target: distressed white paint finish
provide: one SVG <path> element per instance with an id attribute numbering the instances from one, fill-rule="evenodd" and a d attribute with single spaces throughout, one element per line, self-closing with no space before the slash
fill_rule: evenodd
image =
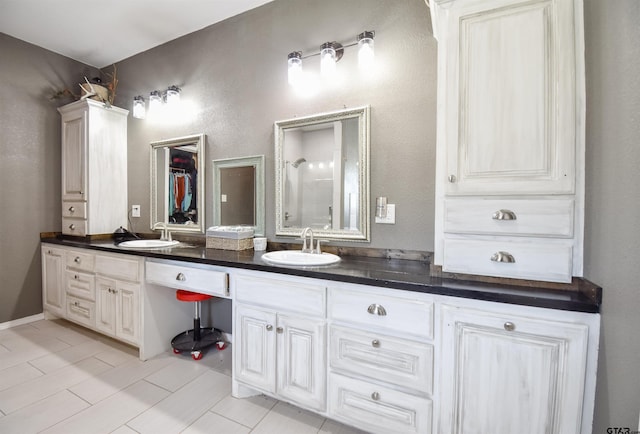
<path id="1" fill-rule="evenodd" d="M 71 295 L 91 300 L 95 300 L 95 281 L 94 274 L 71 269 L 66 269 L 65 272 L 66 292 Z"/>
<path id="2" fill-rule="evenodd" d="M 326 324 L 324 320 L 309 319 L 286 315 L 279 315 L 277 331 L 277 391 L 278 395 L 306 407 L 321 411 L 325 411 L 326 401 L 326 355 L 327 351 L 326 334 Z"/>
<path id="3" fill-rule="evenodd" d="M 66 299 L 66 310 L 64 318 L 90 328 L 95 329 L 95 319 L 96 313 L 94 301 L 90 301 L 75 297 L 67 294 Z"/>
<path id="4" fill-rule="evenodd" d="M 82 100 L 59 108 L 62 118 L 62 199 L 64 203 L 86 203 L 86 215 L 81 213 L 68 215 L 69 207 L 63 213 L 63 234 L 85 236 L 86 235 L 111 233 L 115 228 L 127 225 L 127 111 L 116 107 L 106 107 L 101 103 L 90 100 Z"/>
<path id="5" fill-rule="evenodd" d="M 97 311 L 96 324 L 96 328 L 106 334 L 115 335 L 116 329 L 116 304 L 115 295 L 113 292 L 116 288 L 116 281 L 112 279 L 107 279 L 99 276 L 96 280 L 96 285 L 97 289 L 96 294 L 96 307 Z"/>
<path id="6" fill-rule="evenodd" d="M 208 269 L 204 267 L 193 264 L 175 262 L 154 262 L 148 261 L 146 265 L 146 281 L 173 288 L 190 290 L 201 293 L 227 298 L 227 273 L 225 272 Z"/>
<path id="7" fill-rule="evenodd" d="M 535 311 L 512 314 L 457 307 L 453 305 L 443 305 L 441 310 L 442 336 L 441 399 L 439 432 L 508 434 L 513 433 L 589 433 L 591 426 L 582 427 L 585 376 L 587 372 L 587 356 L 589 341 L 589 325 L 570 320 L 556 321 L 536 317 Z"/>
<path id="8" fill-rule="evenodd" d="M 329 376 L 329 413 L 330 417 L 373 433 L 385 434 L 390 433 L 411 433 L 430 434 L 432 430 L 432 417 L 433 405 L 430 399 L 397 391 L 388 387 L 340 375 L 332 372 Z"/>
<path id="9" fill-rule="evenodd" d="M 140 325 L 140 285 L 126 282 L 117 282 L 117 293 L 115 294 L 116 302 L 116 337 L 122 340 L 135 345 L 139 345 Z"/>
<path id="10" fill-rule="evenodd" d="M 330 329 L 330 369 L 337 371 L 367 377 L 375 381 L 382 379 L 397 386 L 421 395 L 430 395 L 433 391 L 433 346 L 429 344 L 418 342 L 380 333 L 363 331 L 351 328 L 332 325 Z"/>
<path id="11" fill-rule="evenodd" d="M 443 271 L 456 273 L 475 274 L 491 276 L 567 283 L 571 282 L 572 246 L 570 240 L 507 238 L 481 239 L 477 237 L 464 237 L 453 239 L 449 237 L 444 240 L 444 260 Z M 515 262 L 497 262 L 492 260 L 493 256 L 501 252 L 512 256 Z"/>
<path id="12" fill-rule="evenodd" d="M 486 0 L 435 0 L 431 3 L 432 17 L 439 41 L 437 162 L 436 167 L 436 211 L 434 264 L 445 266 L 445 232 L 515 236 L 562 237 L 572 239 L 571 276 L 582 276 L 583 255 L 584 185 L 584 70 L 582 0 Z M 500 196 L 531 201 L 531 208 L 539 209 L 529 214 L 526 224 L 511 222 L 498 226 L 483 219 L 474 224 L 478 212 L 476 199 L 498 200 Z M 452 217 L 446 204 L 453 197 L 461 201 L 455 203 L 457 215 Z M 481 266 L 470 265 L 475 274 L 484 274 Z M 573 201 L 574 210 L 567 214 L 566 204 Z M 540 280 L 561 281 L 550 274 Z M 471 216 L 462 216 L 465 207 Z M 545 268 L 539 268 L 539 274 L 545 275 Z M 555 202 L 547 202 L 548 199 L 565 199 Z"/>
<path id="13" fill-rule="evenodd" d="M 42 275 L 43 309 L 57 316 L 63 317 L 66 309 L 65 301 L 64 268 L 64 250 L 53 247 L 49 245 L 42 245 L 41 249 L 42 265 Z"/>
<path id="14" fill-rule="evenodd" d="M 446 200 L 445 207 L 444 224 L 445 232 L 454 233 L 524 236 L 553 237 L 571 238 L 573 234 L 574 214 L 574 200 L 565 198 L 532 200 L 522 199 L 465 199 L 453 198 Z M 494 218 L 494 214 L 501 211 L 511 211 L 517 217 L 513 220 L 502 220 Z"/>

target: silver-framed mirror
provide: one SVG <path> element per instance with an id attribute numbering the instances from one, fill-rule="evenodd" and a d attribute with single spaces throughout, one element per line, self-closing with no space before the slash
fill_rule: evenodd
<path id="1" fill-rule="evenodd" d="M 253 227 L 255 236 L 265 236 L 265 184 L 264 155 L 246 157 L 212 160 L 214 180 L 213 221 L 215 226 L 233 226 L 244 225 Z"/>
<path id="2" fill-rule="evenodd" d="M 311 227 L 316 237 L 335 240 L 370 241 L 369 154 L 370 106 L 364 106 L 275 122 L 276 220 L 276 236 L 300 236 L 305 227 Z"/>
<path id="3" fill-rule="evenodd" d="M 205 209 L 204 205 L 205 195 L 205 134 L 197 134 L 188 136 L 151 142 L 151 206 L 151 229 L 156 230 L 166 225 L 167 229 L 173 232 L 204 232 L 205 224 Z"/>

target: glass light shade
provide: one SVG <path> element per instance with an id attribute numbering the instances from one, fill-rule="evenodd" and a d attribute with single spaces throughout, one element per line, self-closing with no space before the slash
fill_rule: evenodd
<path id="1" fill-rule="evenodd" d="M 144 119 L 146 115 L 146 110 L 144 98 L 141 96 L 135 96 L 133 102 L 133 117 L 139 119 Z"/>
<path id="2" fill-rule="evenodd" d="M 293 52 L 288 55 L 288 84 L 295 86 L 300 84 L 302 76 L 302 65 L 301 52 Z"/>
<path id="3" fill-rule="evenodd" d="M 159 112 L 162 106 L 162 98 L 159 91 L 153 91 L 150 93 L 149 100 L 149 111 L 150 113 Z"/>
<path id="4" fill-rule="evenodd" d="M 366 31 L 358 35 L 358 61 L 360 69 L 367 69 L 372 67 L 374 63 L 374 32 Z"/>
<path id="5" fill-rule="evenodd" d="M 322 45 L 320 54 L 321 58 L 321 74 L 326 77 L 330 77 L 336 74 L 336 51 L 331 43 L 326 43 Z"/>
<path id="6" fill-rule="evenodd" d="M 181 89 L 174 85 L 172 85 L 167 89 L 166 94 L 166 103 L 171 106 L 174 106 L 179 104 L 180 100 L 180 93 Z"/>

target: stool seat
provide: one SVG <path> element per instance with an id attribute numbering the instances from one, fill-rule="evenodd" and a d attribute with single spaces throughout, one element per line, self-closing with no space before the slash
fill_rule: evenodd
<path id="1" fill-rule="evenodd" d="M 185 290 L 176 290 L 176 296 L 177 300 L 188 302 L 193 302 L 204 301 L 214 297 L 207 294 L 198 293 Z"/>

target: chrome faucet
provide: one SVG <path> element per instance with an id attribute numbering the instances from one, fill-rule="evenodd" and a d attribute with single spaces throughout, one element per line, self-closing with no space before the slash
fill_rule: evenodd
<path id="1" fill-rule="evenodd" d="M 314 237 L 312 229 L 309 227 L 307 227 L 303 229 L 303 231 L 301 237 L 303 241 L 303 245 L 302 250 L 303 253 L 314 253 Z M 307 246 L 307 237 L 310 236 L 310 244 L 311 245 Z"/>
<path id="2" fill-rule="evenodd" d="M 172 241 L 172 236 L 170 231 L 169 231 L 167 223 L 163 222 L 158 222 L 154 225 L 153 230 L 160 228 L 162 229 L 161 237 L 160 240 L 165 241 Z"/>

